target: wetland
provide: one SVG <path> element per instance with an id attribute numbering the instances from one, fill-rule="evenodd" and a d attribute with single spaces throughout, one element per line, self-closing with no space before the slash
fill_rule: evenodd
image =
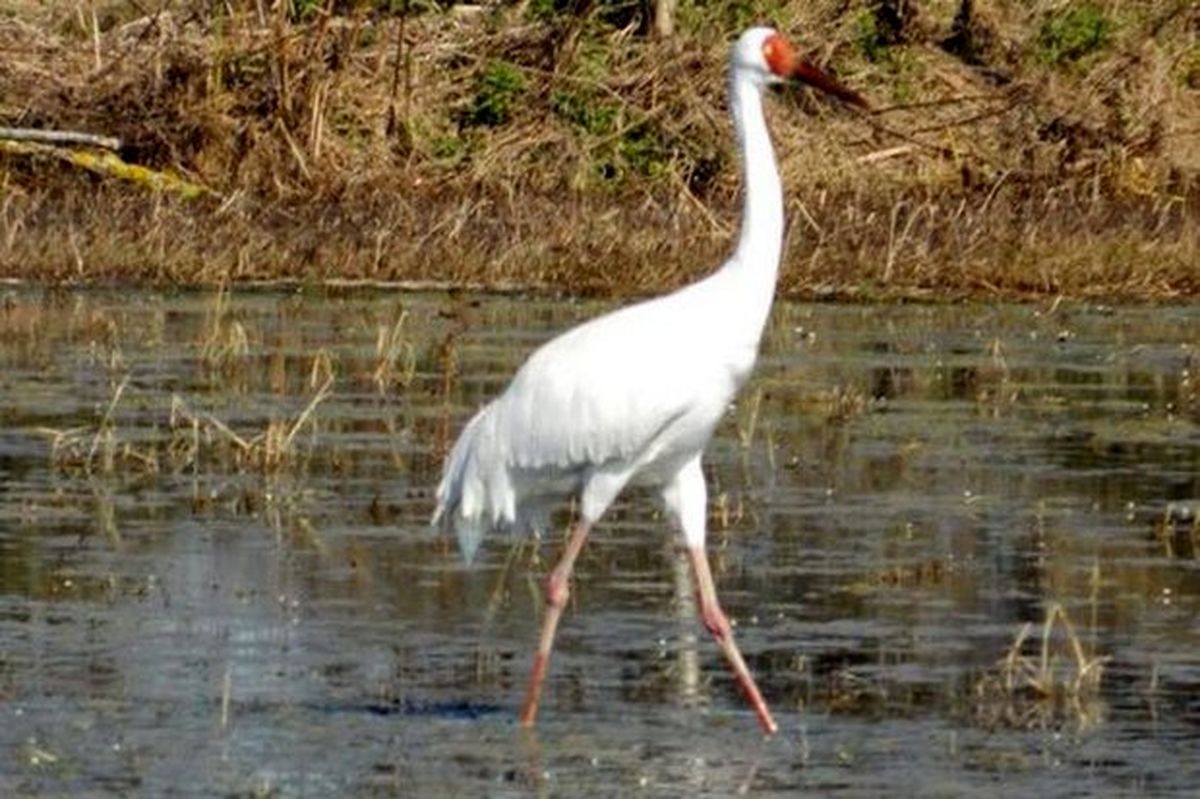
<path id="1" fill-rule="evenodd" d="M 1200 781 L 1200 566 L 1200 310 L 1194 307 L 1109 306 L 1089 303 L 906 305 L 777 304 L 757 371 L 708 449 L 711 554 L 721 597 L 782 732 L 764 740 L 692 609 L 687 573 L 650 497 L 632 493 L 612 509 L 581 555 L 537 730 L 525 733 L 513 722 L 537 632 L 541 580 L 555 557 L 563 524 L 543 541 L 492 536 L 468 568 L 449 537 L 428 526 L 442 455 L 470 412 L 497 392 L 535 344 L 608 303 L 488 295 L 321 290 L 176 292 L 15 288 L 4 292 L 0 315 L 0 792 L 7 796 L 214 795 L 812 795 L 1189 795 Z"/>

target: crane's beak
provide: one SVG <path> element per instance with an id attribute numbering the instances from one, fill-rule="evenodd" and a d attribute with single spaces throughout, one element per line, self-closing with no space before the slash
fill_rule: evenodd
<path id="1" fill-rule="evenodd" d="M 836 97 L 845 102 L 865 109 L 869 107 L 865 99 L 855 91 L 841 84 L 795 50 L 789 41 L 781 35 L 773 34 L 763 43 L 763 55 L 768 67 L 779 79 L 799 81 Z"/>
<path id="2" fill-rule="evenodd" d="M 869 105 L 865 99 L 855 91 L 843 85 L 802 56 L 794 55 L 791 61 L 788 77 L 806 84 L 833 96 L 849 104 L 865 109 L 869 109 Z"/>

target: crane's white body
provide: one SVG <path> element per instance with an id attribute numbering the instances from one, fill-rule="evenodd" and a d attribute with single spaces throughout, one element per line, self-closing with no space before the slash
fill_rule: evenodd
<path id="1" fill-rule="evenodd" d="M 731 110 L 745 173 L 745 197 L 740 239 L 732 257 L 710 276 L 671 294 L 614 311 L 569 330 L 532 353 L 505 391 L 471 419 L 450 454 L 438 492 L 436 518 L 452 518 L 464 557 L 472 558 L 487 528 L 535 524 L 555 501 L 578 495 L 582 520 L 594 523 L 627 484 L 656 485 L 690 547 L 704 547 L 706 492 L 699 459 L 720 419 L 751 372 L 772 301 L 781 252 L 783 227 L 782 190 L 761 102 L 763 87 L 777 79 L 763 63 L 763 42 L 774 32 L 755 28 L 742 35 L 732 53 L 730 79 Z"/>

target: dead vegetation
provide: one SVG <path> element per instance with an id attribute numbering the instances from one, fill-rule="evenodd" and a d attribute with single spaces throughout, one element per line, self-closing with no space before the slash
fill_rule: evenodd
<path id="1" fill-rule="evenodd" d="M 1100 689 L 1107 657 L 1093 654 L 1077 633 L 1064 608 L 1059 603 L 1049 603 L 1046 608 L 1040 635 L 1034 635 L 1035 627 L 1032 623 L 1023 624 L 1008 652 L 995 667 L 977 680 L 974 688 L 975 696 L 971 704 L 977 721 L 991 727 L 1044 728 L 1069 723 L 1079 728 L 1091 727 L 1102 721 L 1104 708 Z"/>
<path id="2" fill-rule="evenodd" d="M 132 173 L 89 171 L 43 153 L 0 151 L 0 275 L 58 281 L 140 280 L 162 283 L 211 284 L 259 279 L 405 281 L 629 294 L 672 287 L 710 268 L 728 245 L 735 224 L 739 181 L 723 110 L 726 39 L 746 23 L 770 19 L 873 100 L 877 112 L 866 117 L 793 92 L 772 103 L 771 117 L 790 200 L 791 231 L 781 289 L 791 295 L 848 296 L 1064 293 L 1170 299 L 1200 291 L 1200 188 L 1200 12 L 1189 2 L 819 2 L 815 3 L 729 2 L 680 10 L 674 38 L 660 42 L 640 35 L 637 6 L 588 4 L 582 17 L 553 3 L 433 7 L 304 2 L 140 5 L 117 0 L 84 6 L 15 2 L 0 20 L 0 125 L 92 131 L 121 138 L 120 157 Z M 135 176 L 162 175 L 197 190 L 177 193 Z"/>
<path id="3" fill-rule="evenodd" d="M 51 461 L 61 473 L 90 477 L 97 476 L 135 477 L 163 472 L 178 473 L 218 465 L 229 471 L 270 476 L 288 472 L 302 472 L 307 449 L 301 446 L 300 435 L 307 429 L 315 430 L 314 416 L 318 408 L 331 394 L 334 382 L 332 374 L 317 388 L 301 411 L 293 417 L 272 416 L 259 431 L 239 433 L 211 412 L 194 410 L 184 399 L 176 395 L 171 398 L 166 434 L 144 442 L 123 436 L 114 414 L 130 382 L 127 376 L 117 387 L 97 424 L 64 429 L 43 428 L 38 430 L 50 440 Z"/>
<path id="4" fill-rule="evenodd" d="M 164 394 L 136 386 L 118 341 L 130 333 L 120 330 L 117 321 L 99 312 L 81 312 L 82 322 L 68 325 L 68 338 L 77 335 L 88 341 L 95 364 L 106 372 L 109 396 L 94 410 L 94 417 L 71 427 L 40 427 L 37 431 L 49 441 L 51 462 L 59 473 L 78 477 L 130 479 L 156 475 L 227 473 L 290 481 L 307 475 L 322 432 L 320 409 L 338 391 L 367 385 L 382 398 L 402 395 L 416 374 L 415 352 L 406 330 L 407 311 L 397 306 L 390 321 L 378 323 L 374 357 L 340 368 L 324 347 L 304 356 L 304 380 L 292 387 L 273 372 L 265 378 L 279 400 L 279 405 L 236 421 L 223 418 L 213 397 L 243 397 L 263 380 L 263 363 L 281 364 L 279 350 L 263 353 L 262 331 L 247 327 L 232 306 L 227 286 L 219 286 L 204 307 L 204 321 L 191 350 L 199 376 L 200 392 Z M 58 310 L 15 305 L 0 315 L 0 331 L 20 349 L 45 336 Z M 31 352 L 27 360 L 40 363 L 40 355 Z"/>
<path id="5" fill-rule="evenodd" d="M 822 665 L 802 655 L 789 667 L 797 688 L 796 704 L 832 713 L 868 716 L 914 712 L 943 702 L 948 712 L 970 719 L 970 723 L 988 729 L 1061 729 L 1086 730 L 1103 722 L 1107 707 L 1102 684 L 1108 656 L 1094 653 L 1095 646 L 1082 639 L 1060 603 L 1048 600 L 1041 623 L 1022 623 L 1007 651 L 989 668 L 939 689 L 931 685 L 894 680 L 889 668 L 880 668 L 879 663 Z"/>

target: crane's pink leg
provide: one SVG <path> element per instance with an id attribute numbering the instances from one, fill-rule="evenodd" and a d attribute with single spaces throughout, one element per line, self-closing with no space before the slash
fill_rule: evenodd
<path id="1" fill-rule="evenodd" d="M 546 588 L 547 607 L 541 630 L 538 648 L 534 661 L 525 697 L 518 719 L 522 726 L 532 726 L 535 721 L 542 687 L 546 674 L 557 626 L 570 594 L 569 584 L 574 563 L 586 540 L 591 525 L 581 519 L 572 529 L 565 549 L 559 561 L 547 579 Z"/>
<path id="2" fill-rule="evenodd" d="M 730 623 L 718 602 L 714 582 L 704 547 L 689 547 L 688 551 L 696 578 L 701 617 L 721 648 L 742 690 L 757 716 L 766 734 L 774 734 L 778 727 L 757 686 L 734 640 Z"/>

